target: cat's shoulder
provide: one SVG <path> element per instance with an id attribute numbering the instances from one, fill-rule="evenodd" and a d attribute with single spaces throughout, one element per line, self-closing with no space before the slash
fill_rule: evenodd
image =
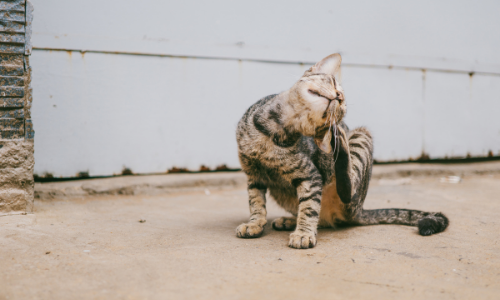
<path id="1" fill-rule="evenodd" d="M 248 108 L 245 113 L 240 120 L 239 125 L 242 126 L 248 126 L 248 117 L 253 114 L 256 110 L 263 106 L 270 101 L 275 98 L 278 94 L 273 94 L 262 98 Z"/>
<path id="2" fill-rule="evenodd" d="M 253 108 L 254 109 L 258 108 L 263 106 L 274 99 L 279 94 L 272 94 L 262 98 L 252 105 L 249 110 Z"/>

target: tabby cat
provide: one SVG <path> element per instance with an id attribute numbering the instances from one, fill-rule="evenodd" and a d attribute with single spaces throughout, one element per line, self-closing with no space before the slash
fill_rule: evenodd
<path id="1" fill-rule="evenodd" d="M 274 200 L 294 217 L 280 217 L 271 223 L 275 230 L 294 230 L 289 239 L 289 246 L 293 248 L 313 248 L 317 242 L 317 227 L 333 227 L 337 224 L 363 225 L 384 224 L 396 224 L 418 226 L 419 233 L 425 236 L 444 231 L 448 225 L 448 219 L 441 213 L 402 209 L 387 209 L 363 210 L 363 203 L 367 193 L 373 162 L 373 146 L 371 134 L 367 129 L 362 127 L 350 130 L 342 120 L 346 113 L 344 93 L 336 76 L 340 68 L 341 58 L 340 54 L 332 54 L 322 60 L 305 72 L 301 79 L 288 90 L 278 94 L 265 97 L 249 108 L 239 122 L 237 128 L 237 140 L 241 165 L 248 178 L 249 205 L 251 214 L 249 222 L 239 225 L 236 230 L 237 236 L 243 238 L 255 238 L 261 235 L 267 222 L 266 201 L 267 190 Z"/>

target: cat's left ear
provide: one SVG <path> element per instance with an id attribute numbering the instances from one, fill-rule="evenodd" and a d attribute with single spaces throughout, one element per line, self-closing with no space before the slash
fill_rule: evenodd
<path id="1" fill-rule="evenodd" d="M 323 73 L 330 74 L 335 76 L 338 71 L 339 71 L 341 62 L 342 60 L 341 56 L 339 53 L 335 53 L 328 56 L 323 59 L 312 67 L 312 71 L 315 73 Z"/>

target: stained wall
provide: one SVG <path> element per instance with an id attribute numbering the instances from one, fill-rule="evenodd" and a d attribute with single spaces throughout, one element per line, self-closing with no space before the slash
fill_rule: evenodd
<path id="1" fill-rule="evenodd" d="M 288 89 L 312 63 L 333 52 L 340 52 L 343 57 L 342 80 L 348 105 L 347 124 L 352 127 L 367 126 L 375 137 L 375 158 L 380 161 L 408 160 L 422 157 L 437 158 L 500 155 L 500 119 L 495 116 L 500 110 L 500 40 L 496 31 L 500 26 L 500 3 L 493 1 L 286 1 L 254 1 L 246 3 L 229 1 L 175 1 L 144 0 L 139 3 L 114 0 L 96 1 L 33 0 L 37 9 L 33 35 L 33 83 L 35 100 L 32 114 L 36 129 L 35 172 L 40 175 L 73 176 L 81 172 L 90 176 L 120 174 L 125 167 L 137 173 L 163 172 L 174 167 L 197 170 L 203 165 L 212 169 L 224 164 L 231 168 L 238 168 L 234 132 L 237 122 L 247 107 L 262 97 Z"/>

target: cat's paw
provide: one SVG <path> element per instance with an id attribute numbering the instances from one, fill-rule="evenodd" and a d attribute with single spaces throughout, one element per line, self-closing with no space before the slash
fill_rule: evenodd
<path id="1" fill-rule="evenodd" d="M 444 215 L 440 213 L 436 213 L 436 214 L 429 216 L 424 217 L 418 221 L 418 225 L 419 233 L 423 236 L 427 236 L 444 231 L 447 227 L 449 223 L 448 218 Z"/>
<path id="2" fill-rule="evenodd" d="M 240 225 L 236 228 L 236 233 L 237 237 L 244 238 L 256 238 L 261 236 L 264 230 L 264 227 L 257 224 L 250 223 L 246 224 L 245 223 Z"/>
<path id="3" fill-rule="evenodd" d="M 290 233 L 289 247 L 299 249 L 304 249 L 313 248 L 316 244 L 317 242 L 315 233 L 299 233 L 295 232 L 291 234 Z"/>
<path id="4" fill-rule="evenodd" d="M 278 231 L 291 231 L 295 229 L 296 227 L 296 217 L 282 217 L 275 219 L 272 223 L 273 230 L 274 229 Z"/>

